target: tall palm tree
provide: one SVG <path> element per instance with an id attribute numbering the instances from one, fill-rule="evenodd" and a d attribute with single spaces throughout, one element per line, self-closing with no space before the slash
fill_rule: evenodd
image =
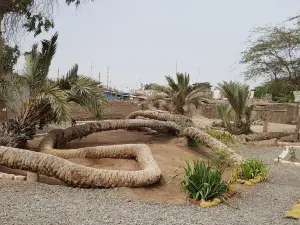
<path id="1" fill-rule="evenodd" d="M 60 89 L 65 90 L 68 94 L 67 102 L 72 102 L 83 107 L 88 111 L 91 112 L 96 119 L 101 119 L 103 116 L 103 109 L 108 105 L 104 97 L 102 86 L 98 82 L 91 78 L 78 74 L 78 64 L 75 64 L 66 75 L 61 78 L 57 79 L 56 83 Z"/>
<path id="2" fill-rule="evenodd" d="M 229 111 L 233 112 L 234 116 L 234 122 L 233 124 L 223 119 L 223 121 L 226 127 L 231 133 L 238 134 L 247 134 L 251 132 L 250 128 L 251 122 L 252 105 L 248 106 L 248 101 L 250 93 L 249 86 L 244 84 L 239 84 L 241 83 L 231 81 L 229 82 L 224 81 L 223 83 L 218 83 L 218 88 L 221 92 L 224 97 L 228 99 L 229 105 L 230 105 L 226 113 L 226 115 L 230 115 Z"/>
<path id="3" fill-rule="evenodd" d="M 204 100 L 205 99 L 202 94 L 203 88 L 199 88 L 198 86 L 194 86 L 190 84 L 190 78 L 189 74 L 177 73 L 176 76 L 176 81 L 170 76 L 165 77 L 167 81 L 168 85 L 169 86 L 157 86 L 155 89 L 165 93 L 167 95 L 163 97 L 166 98 L 170 100 L 174 108 L 174 112 L 180 114 L 185 114 L 185 106 L 192 104 L 199 106 Z"/>
<path id="4" fill-rule="evenodd" d="M 98 83 L 90 78 L 77 75 L 78 67 L 76 64 L 65 77 L 56 81 L 50 80 L 48 76 L 52 60 L 56 52 L 58 35 L 57 33 L 49 40 L 43 40 L 41 50 L 38 50 L 38 45 L 33 45 L 30 52 L 25 53 L 25 69 L 22 75 L 10 80 L 10 86 L 6 86 L 2 83 L 1 93 L 6 92 L 8 97 L 13 92 L 15 101 L 6 101 L 15 113 L 15 117 L 7 121 L 2 127 L 2 132 L 7 135 L 2 135 L 5 139 L 1 144 L 16 147 L 24 144 L 28 139 L 32 139 L 35 133 L 37 128 L 41 129 L 46 125 L 54 122 L 58 123 L 62 121 L 72 121 L 69 104 L 71 101 L 84 107 L 94 114 L 96 118 L 101 118 L 102 113 L 105 102 L 103 92 Z"/>

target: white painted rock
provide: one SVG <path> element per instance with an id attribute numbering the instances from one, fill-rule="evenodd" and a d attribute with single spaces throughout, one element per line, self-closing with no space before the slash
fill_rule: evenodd
<path id="1" fill-rule="evenodd" d="M 2 177 L 2 179 L 9 180 L 13 180 L 14 179 L 14 175 L 12 174 L 6 174 L 4 173 Z"/>
<path id="2" fill-rule="evenodd" d="M 26 179 L 26 177 L 24 176 L 18 175 L 20 176 L 16 176 L 15 175 L 14 180 L 19 181 L 25 181 Z"/>

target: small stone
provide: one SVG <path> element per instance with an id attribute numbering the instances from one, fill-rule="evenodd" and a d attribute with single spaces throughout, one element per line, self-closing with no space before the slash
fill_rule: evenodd
<path id="1" fill-rule="evenodd" d="M 26 180 L 29 182 L 38 182 L 39 180 L 39 175 L 36 173 L 27 172 L 27 176 Z"/>
<path id="2" fill-rule="evenodd" d="M 19 176 L 15 176 L 14 179 L 14 180 L 19 181 L 25 181 L 26 179 L 26 177 L 25 176 L 17 175 Z"/>
<path id="3" fill-rule="evenodd" d="M 3 174 L 3 175 L 2 179 L 9 180 L 13 180 L 14 179 L 14 175 L 12 174 Z"/>
<path id="4" fill-rule="evenodd" d="M 250 186 L 254 185 L 249 181 L 245 181 L 245 185 Z"/>
<path id="5" fill-rule="evenodd" d="M 245 180 L 240 180 L 240 184 L 244 184 L 245 182 Z"/>
<path id="6" fill-rule="evenodd" d="M 126 202 L 132 202 L 132 200 L 131 199 L 127 199 Z"/>

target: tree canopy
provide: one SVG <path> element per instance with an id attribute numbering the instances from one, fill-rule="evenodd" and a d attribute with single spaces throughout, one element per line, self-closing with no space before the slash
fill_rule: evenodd
<path id="1" fill-rule="evenodd" d="M 263 85 L 256 88 L 256 96 L 263 97 L 264 94 L 272 94 L 273 100 L 281 102 L 293 102 L 293 91 L 300 89 L 300 24 L 298 21 L 298 17 L 294 17 L 277 26 L 268 26 L 255 28 L 252 32 L 248 41 L 247 49 L 242 53 L 241 64 L 245 65 L 246 68 L 243 74 L 246 80 L 261 78 L 266 82 Z"/>
<path id="2" fill-rule="evenodd" d="M 282 25 L 282 26 L 256 28 L 252 33 L 252 37 L 255 36 L 254 40 L 250 39 L 248 43 L 248 47 L 245 52 L 242 53 L 241 63 L 246 65 L 246 70 L 244 73 L 246 79 L 252 79 L 261 77 L 267 80 L 276 80 L 286 78 L 290 80 L 294 80 L 299 84 L 300 82 L 300 27 L 296 26 L 290 27 Z"/>
<path id="3" fill-rule="evenodd" d="M 12 18 L 24 19 L 22 25 L 28 30 L 26 31 L 32 32 L 36 35 L 40 34 L 43 30 L 47 31 L 54 26 L 53 19 L 51 13 L 55 5 L 59 4 L 59 2 L 55 0 L 43 0 L 39 1 L 33 0 L 2 0 L 0 4 L 0 23 L 2 23 L 6 15 Z M 73 3 L 77 6 L 81 4 L 83 0 L 65 0 L 65 3 L 69 5 Z M 12 22 L 12 20 L 7 20 L 8 23 Z M 11 24 L 6 24 L 9 25 Z"/>

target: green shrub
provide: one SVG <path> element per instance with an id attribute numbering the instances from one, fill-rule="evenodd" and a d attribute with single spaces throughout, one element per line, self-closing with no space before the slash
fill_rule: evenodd
<path id="1" fill-rule="evenodd" d="M 202 146 L 201 143 L 198 142 L 191 138 L 188 138 L 188 141 L 187 146 L 190 147 L 198 147 Z"/>
<path id="2" fill-rule="evenodd" d="M 236 146 L 236 144 L 233 137 L 230 133 L 223 131 L 216 130 L 210 129 L 212 130 L 207 130 L 207 134 L 211 135 L 212 136 L 219 140 L 226 145 L 230 147 L 232 147 Z"/>
<path id="3" fill-rule="evenodd" d="M 224 181 L 223 181 L 221 176 L 221 172 L 217 170 L 213 170 L 208 166 L 202 160 L 194 161 L 192 166 L 187 160 L 186 162 L 185 173 L 181 181 L 181 184 L 185 193 L 187 197 L 191 198 L 197 201 L 202 200 L 210 200 L 223 194 L 228 190 L 228 184 Z"/>
<path id="4" fill-rule="evenodd" d="M 245 180 L 253 179 L 258 176 L 259 176 L 263 179 L 261 180 L 265 180 L 268 178 L 269 172 L 269 167 L 261 160 L 257 158 L 251 158 L 243 162 L 239 165 L 238 178 Z"/>
<path id="5" fill-rule="evenodd" d="M 233 159 L 232 158 L 232 154 L 227 151 L 228 150 L 222 149 L 214 149 L 210 155 L 210 163 L 212 167 L 213 168 L 219 171 L 223 174 L 226 169 L 232 167 L 234 164 L 235 163 Z"/>

